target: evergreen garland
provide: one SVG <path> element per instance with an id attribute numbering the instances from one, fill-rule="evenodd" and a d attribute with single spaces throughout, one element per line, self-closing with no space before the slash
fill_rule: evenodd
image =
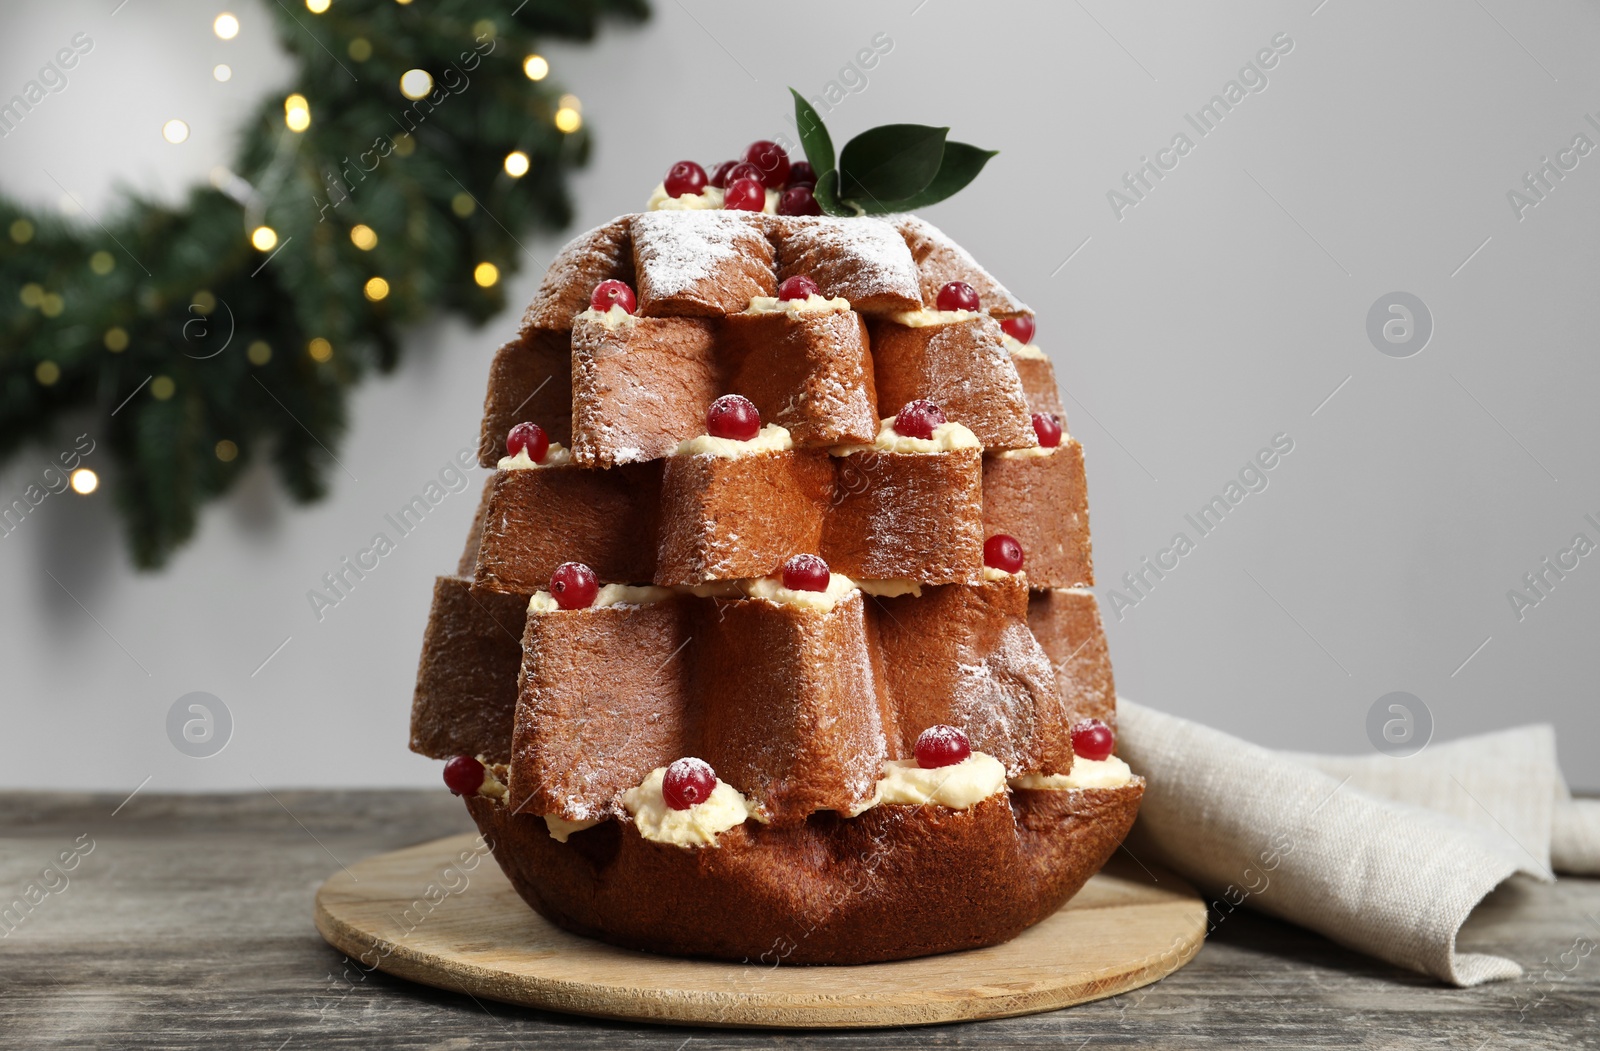
<path id="1" fill-rule="evenodd" d="M 176 209 L 134 198 L 115 217 L 70 221 L 0 201 L 0 462 L 32 442 L 61 441 L 82 430 L 115 460 L 111 480 L 136 565 L 157 567 L 194 532 L 200 504 L 227 491 L 253 456 L 270 454 L 287 489 L 300 502 L 323 496 L 346 419 L 346 393 L 369 369 L 392 370 L 399 358 L 398 331 L 443 307 L 481 323 L 504 307 L 500 277 L 519 269 L 528 232 L 563 228 L 572 217 L 565 179 L 587 159 L 589 142 L 575 103 L 527 60 L 543 37 L 592 39 L 600 16 L 647 17 L 645 0 L 528 0 L 518 5 L 469 0 L 338 0 L 318 14 L 289 0 L 263 5 L 298 68 L 293 95 L 266 100 L 246 123 L 235 163 Z"/>

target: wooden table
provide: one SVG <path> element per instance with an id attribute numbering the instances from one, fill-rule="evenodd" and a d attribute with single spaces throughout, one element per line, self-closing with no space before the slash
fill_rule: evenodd
<path id="1" fill-rule="evenodd" d="M 1600 951 L 1576 956 L 1573 944 L 1600 943 L 1600 880 L 1565 879 L 1551 888 L 1519 878 L 1492 895 L 1463 933 L 1460 948 L 1505 954 L 1531 970 L 1525 980 L 1455 990 L 1339 948 L 1316 935 L 1243 911 L 1220 920 L 1200 956 L 1170 978 L 1131 994 L 1050 1014 L 932 1028 L 816 1033 L 766 1033 L 617 1024 L 476 1001 L 355 969 L 320 939 L 312 924 L 311 896 L 322 879 L 344 862 L 473 827 L 459 802 L 440 791 L 362 791 L 190 796 L 109 796 L 0 793 L 0 909 L 22 896 L 31 880 L 41 888 L 27 917 L 0 922 L 0 1047 L 308 1049 L 312 1048 L 558 1047 L 692 1049 L 773 1045 L 871 1049 L 964 1047 L 1105 1048 L 1526 1048 L 1600 1047 Z"/>

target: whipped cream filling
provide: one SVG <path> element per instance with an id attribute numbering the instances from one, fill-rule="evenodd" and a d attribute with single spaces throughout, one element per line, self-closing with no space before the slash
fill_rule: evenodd
<path id="1" fill-rule="evenodd" d="M 1068 774 L 1047 775 L 1036 773 L 1024 775 L 1010 781 L 1011 787 L 1036 790 L 1060 790 L 1122 787 L 1130 783 L 1134 775 L 1128 765 L 1119 757 L 1111 756 L 1104 760 L 1092 760 L 1075 755 L 1073 766 Z"/>
<path id="2" fill-rule="evenodd" d="M 916 328 L 952 324 L 971 320 L 981 316 L 978 312 L 962 310 L 948 311 L 923 309 L 915 311 L 896 312 L 886 315 L 888 320 L 904 326 Z"/>
<path id="3" fill-rule="evenodd" d="M 596 310 L 592 307 L 581 312 L 574 317 L 575 322 L 580 320 L 598 325 L 610 331 L 617 330 L 636 321 L 636 317 L 619 305 L 614 304 L 604 312 Z"/>
<path id="4" fill-rule="evenodd" d="M 477 791 L 477 795 L 498 800 L 503 800 L 507 794 L 506 782 L 509 772 L 507 764 L 492 764 L 485 762 L 480 755 L 478 760 L 484 763 L 484 779 Z"/>
<path id="5" fill-rule="evenodd" d="M 841 573 L 831 573 L 827 588 L 823 591 L 794 590 L 783 586 L 780 577 L 763 577 L 741 582 L 741 588 L 746 596 L 782 604 L 796 605 L 819 610 L 831 610 L 840 601 L 858 589 L 856 583 Z"/>
<path id="6" fill-rule="evenodd" d="M 818 294 L 813 294 L 803 299 L 780 300 L 776 297 L 753 297 L 747 312 L 753 314 L 783 313 L 794 314 L 848 313 L 851 309 L 850 301 L 843 297 L 826 298 Z"/>
<path id="7" fill-rule="evenodd" d="M 1050 447 L 1036 446 L 1002 451 L 995 454 L 999 459 L 1022 459 L 1051 456 L 1062 446 Z"/>
<path id="8" fill-rule="evenodd" d="M 565 844 L 571 834 L 593 827 L 599 823 L 598 819 L 589 819 L 573 821 L 562 818 L 558 815 L 551 814 L 543 816 L 551 838 Z"/>
<path id="9" fill-rule="evenodd" d="M 674 451 L 674 455 L 705 455 L 729 459 L 792 449 L 793 443 L 789 431 L 784 427 L 774 424 L 767 424 L 761 428 L 755 437 L 747 441 L 713 436 L 705 434 L 681 442 Z"/>
<path id="10" fill-rule="evenodd" d="M 528 613 L 542 613 L 559 611 L 560 607 L 552 596 L 547 592 L 541 590 L 534 593 L 530 598 L 528 609 Z"/>
<path id="11" fill-rule="evenodd" d="M 526 448 L 520 449 L 516 456 L 503 456 L 497 463 L 497 470 L 522 470 L 564 466 L 572 463 L 573 459 L 570 450 L 558 443 L 551 442 L 543 461 L 538 463 L 530 457 Z"/>
<path id="12" fill-rule="evenodd" d="M 912 580 L 900 578 L 874 580 L 856 580 L 855 584 L 864 593 L 878 597 L 888 598 L 909 595 L 921 597 L 921 584 Z"/>
<path id="13" fill-rule="evenodd" d="M 673 198 L 667 195 L 664 183 L 659 183 L 648 198 L 646 211 L 669 210 L 720 210 L 725 206 L 725 190 L 708 184 L 699 194 L 684 194 Z M 776 215 L 776 208 L 780 195 L 778 191 L 767 189 L 763 212 Z"/>
<path id="14" fill-rule="evenodd" d="M 1008 333 L 1002 332 L 1002 343 L 1013 357 L 1028 359 L 1046 359 L 1046 354 L 1036 345 L 1022 343 Z"/>
<path id="15" fill-rule="evenodd" d="M 980 449 L 981 445 L 975 435 L 963 425 L 953 421 L 938 425 L 933 429 L 931 438 L 921 439 L 898 434 L 894 427 L 896 416 L 882 418 L 876 440 L 870 444 L 835 446 L 829 450 L 832 455 L 840 456 L 869 451 L 909 454 L 926 454 L 944 452 L 960 449 Z"/>
<path id="16" fill-rule="evenodd" d="M 887 760 L 872 797 L 848 814 L 854 816 L 880 804 L 935 805 L 956 809 L 966 809 L 1006 789 L 1005 768 L 995 757 L 974 750 L 967 759 L 953 765 L 930 769 L 919 768 L 915 759 Z"/>
<path id="17" fill-rule="evenodd" d="M 983 577 L 986 582 L 1006 581 L 1017 579 L 1026 579 L 1026 570 L 1020 570 L 1014 573 L 985 565 L 983 572 Z"/>
<path id="18" fill-rule="evenodd" d="M 675 594 L 671 588 L 651 585 L 639 586 L 616 584 L 607 584 L 599 588 L 592 607 L 633 606 L 657 603 Z"/>
<path id="19" fill-rule="evenodd" d="M 621 797 L 642 837 L 650 840 L 685 847 L 716 846 L 716 836 L 741 824 L 756 813 L 754 806 L 736 789 L 720 780 L 707 799 L 684 810 L 675 810 L 667 805 L 661 790 L 666 767 L 657 767 L 638 786 L 627 790 Z"/>

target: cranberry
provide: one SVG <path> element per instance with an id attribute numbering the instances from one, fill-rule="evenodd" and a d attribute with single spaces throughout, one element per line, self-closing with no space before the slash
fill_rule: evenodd
<path id="1" fill-rule="evenodd" d="M 748 441 L 756 437 L 761 428 L 760 414 L 754 404 L 742 396 L 730 394 L 719 397 L 711 405 L 706 414 L 707 431 L 712 437 Z"/>
<path id="2" fill-rule="evenodd" d="M 1060 445 L 1063 431 L 1060 420 L 1055 414 L 1035 413 L 1032 416 L 1032 425 L 1040 446 L 1047 448 L 1055 448 Z"/>
<path id="3" fill-rule="evenodd" d="M 1079 722 L 1072 727 L 1071 734 L 1072 746 L 1076 755 L 1089 760 L 1098 761 L 1105 760 L 1113 754 L 1115 743 L 1113 731 L 1102 720 L 1090 718 Z"/>
<path id="4" fill-rule="evenodd" d="M 918 737 L 914 749 L 917 765 L 924 769 L 935 769 L 954 765 L 967 759 L 971 754 L 970 742 L 966 734 L 958 728 L 943 724 L 937 724 L 924 730 Z"/>
<path id="5" fill-rule="evenodd" d="M 444 782 L 454 795 L 475 795 L 485 780 L 486 771 L 484 765 L 471 755 L 458 755 L 447 761 L 443 771 Z"/>
<path id="6" fill-rule="evenodd" d="M 728 182 L 728 173 L 741 162 L 736 160 L 723 161 L 715 167 L 708 184 L 719 189 L 725 188 Z"/>
<path id="7" fill-rule="evenodd" d="M 820 295 L 820 289 L 816 282 L 807 275 L 793 275 L 779 284 L 777 297 L 780 301 L 795 300 L 803 300 L 812 295 Z"/>
<path id="8" fill-rule="evenodd" d="M 937 404 L 925 399 L 917 399 L 906 404 L 896 417 L 894 427 L 896 433 L 903 436 L 922 439 L 931 439 L 934 428 L 947 422 L 943 412 Z"/>
<path id="9" fill-rule="evenodd" d="M 1021 315 L 1016 317 L 1003 320 L 1000 324 L 1003 331 L 1022 344 L 1027 344 L 1031 343 L 1036 329 L 1035 320 L 1031 315 Z"/>
<path id="10" fill-rule="evenodd" d="M 550 578 L 549 591 L 561 610 L 587 609 L 593 602 L 598 592 L 598 580 L 593 570 L 583 563 L 567 562 L 557 567 Z"/>
<path id="11" fill-rule="evenodd" d="M 762 181 L 767 188 L 777 189 L 783 187 L 788 179 L 791 171 L 791 164 L 785 151 L 776 143 L 765 140 L 758 140 L 750 145 L 745 152 L 745 160 L 755 165 L 762 173 Z"/>
<path id="12" fill-rule="evenodd" d="M 735 163 L 727 174 L 727 183 L 730 187 L 734 182 L 744 178 L 750 178 L 760 182 L 765 186 L 765 175 L 761 168 L 747 161 Z"/>
<path id="13" fill-rule="evenodd" d="M 798 554 L 789 559 L 782 568 L 782 585 L 789 590 L 820 592 L 827 590 L 831 575 L 828 565 L 821 557 L 811 554 Z"/>
<path id="14" fill-rule="evenodd" d="M 1016 573 L 1022 569 L 1024 560 L 1023 550 L 1019 542 L 1012 536 L 1005 534 L 994 534 L 987 539 L 984 546 L 984 563 L 986 567 L 1002 570 L 1009 573 Z"/>
<path id="15" fill-rule="evenodd" d="M 542 427 L 530 422 L 521 422 L 510 428 L 506 442 L 506 451 L 508 456 L 514 457 L 525 450 L 530 459 L 537 463 L 542 463 L 549 447 L 549 439 Z"/>
<path id="16" fill-rule="evenodd" d="M 685 810 L 708 799 L 719 781 L 712 767 L 702 759 L 691 757 L 683 757 L 669 765 L 664 775 L 662 785 L 663 798 L 669 807 L 675 810 Z"/>
<path id="17" fill-rule="evenodd" d="M 802 185 L 815 186 L 817 179 L 813 167 L 808 161 L 799 161 L 791 165 L 786 186 L 794 187 Z"/>
<path id="18" fill-rule="evenodd" d="M 752 178 L 742 178 L 731 182 L 727 188 L 724 200 L 724 209 L 762 212 L 765 206 L 765 191 L 759 180 Z"/>
<path id="19" fill-rule="evenodd" d="M 980 305 L 977 293 L 968 283 L 960 281 L 951 281 L 940 288 L 936 301 L 937 309 L 941 311 L 977 311 Z"/>
<path id="20" fill-rule="evenodd" d="M 815 199 L 811 185 L 797 185 L 784 190 L 780 196 L 776 208 L 777 214 L 796 216 L 820 216 L 822 212 L 821 206 Z"/>
<path id="21" fill-rule="evenodd" d="M 684 160 L 673 165 L 664 179 L 664 188 L 667 195 L 674 198 L 686 194 L 700 194 L 707 184 L 707 176 L 705 170 L 696 162 Z"/>
<path id="22" fill-rule="evenodd" d="M 603 312 L 614 306 L 621 306 L 629 315 L 636 311 L 636 299 L 634 291 L 624 282 L 612 279 L 600 282 L 592 294 L 590 304 L 592 309 Z"/>

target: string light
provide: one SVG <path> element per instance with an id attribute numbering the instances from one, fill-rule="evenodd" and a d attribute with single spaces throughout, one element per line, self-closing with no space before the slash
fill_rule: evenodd
<path id="1" fill-rule="evenodd" d="M 216 36 L 223 40 L 232 40 L 239 32 L 240 24 L 237 18 L 229 12 L 224 12 L 216 16 L 213 23 L 213 30 Z"/>
<path id="2" fill-rule="evenodd" d="M 169 376 L 161 375 L 154 378 L 150 385 L 152 396 L 161 401 L 169 400 L 176 391 L 175 381 Z"/>
<path id="3" fill-rule="evenodd" d="M 554 118 L 555 127 L 564 133 L 571 133 L 577 131 L 582 126 L 581 103 L 575 95 L 568 94 L 561 97 Z"/>
<path id="4" fill-rule="evenodd" d="M 347 53 L 355 62 L 366 62 L 372 55 L 372 45 L 365 37 L 356 37 L 350 41 L 347 47 Z"/>
<path id="5" fill-rule="evenodd" d="M 271 359 L 272 353 L 270 345 L 266 342 L 261 340 L 257 340 L 250 343 L 247 349 L 247 357 L 251 364 L 258 366 L 266 365 Z"/>
<path id="6" fill-rule="evenodd" d="M 215 444 L 214 453 L 218 460 L 225 463 L 231 462 L 238 456 L 238 446 L 232 440 L 222 439 Z"/>
<path id="7" fill-rule="evenodd" d="M 54 361 L 46 360 L 38 363 L 35 369 L 35 378 L 42 386 L 52 386 L 59 380 L 61 372 L 59 367 Z"/>
<path id="8" fill-rule="evenodd" d="M 45 293 L 43 287 L 36 283 L 30 282 L 23 285 L 19 292 L 19 298 L 23 305 L 30 308 L 38 308 L 43 301 Z"/>
<path id="9" fill-rule="evenodd" d="M 513 178 L 520 178 L 528 172 L 530 165 L 529 157 L 525 152 L 518 150 L 508 154 L 504 161 L 504 171 Z"/>
<path id="10" fill-rule="evenodd" d="M 278 239 L 275 230 L 264 225 L 256 228 L 251 234 L 251 243 L 258 251 L 269 252 L 277 245 Z"/>
<path id="11" fill-rule="evenodd" d="M 72 472 L 70 476 L 70 484 L 72 489 L 80 495 L 89 495 L 97 490 L 99 483 L 97 472 L 85 467 L 80 467 Z"/>
<path id="12" fill-rule="evenodd" d="M 541 81 L 548 75 L 550 68 L 548 61 L 539 54 L 530 54 L 524 60 L 523 69 L 526 76 L 533 81 Z"/>
<path id="13" fill-rule="evenodd" d="M 461 218 L 466 218 L 475 210 L 476 204 L 471 195 L 463 192 L 457 194 L 452 198 L 451 207 L 455 215 Z"/>
<path id="14" fill-rule="evenodd" d="M 379 240 L 378 236 L 374 230 L 365 224 L 358 224 L 350 230 L 350 239 L 357 248 L 368 252 L 377 246 Z"/>
<path id="15" fill-rule="evenodd" d="M 108 251 L 100 250 L 92 254 L 89 261 L 90 268 L 97 275 L 104 276 L 112 272 L 115 266 L 115 259 Z"/>
<path id="16" fill-rule="evenodd" d="M 333 352 L 332 344 L 324 337 L 315 337 L 308 344 L 308 353 L 316 362 L 325 362 L 331 359 Z"/>
<path id="17" fill-rule="evenodd" d="M 383 278 L 375 275 L 365 283 L 364 290 L 365 297 L 374 302 L 384 300 L 389 293 L 389 283 Z"/>
<path id="18" fill-rule="evenodd" d="M 331 5 L 331 0 L 305 0 L 305 6 L 312 14 L 321 14 L 327 11 Z"/>
<path id="19" fill-rule="evenodd" d="M 413 68 L 402 74 L 399 83 L 401 93 L 410 100 L 417 100 L 427 97 L 433 90 L 434 80 L 428 72 L 419 68 Z"/>
<path id="20" fill-rule="evenodd" d="M 304 96 L 297 93 L 288 96 L 285 101 L 285 124 L 294 132 L 303 132 L 309 127 L 311 120 L 308 102 Z"/>
<path id="21" fill-rule="evenodd" d="M 64 299 L 59 293 L 46 292 L 39 305 L 40 312 L 47 318 L 53 318 L 61 315 L 64 310 Z"/>
<path id="22" fill-rule="evenodd" d="M 25 244 L 31 241 L 35 231 L 32 223 L 25 219 L 18 218 L 11 223 L 9 229 L 9 236 L 15 244 Z"/>
<path id="23" fill-rule="evenodd" d="M 499 268 L 490 262 L 480 262 L 474 269 L 473 276 L 476 283 L 481 287 L 488 288 L 496 284 L 499 279 Z"/>
<path id="24" fill-rule="evenodd" d="M 129 344 L 129 335 L 125 329 L 120 326 L 113 326 L 105 332 L 103 339 L 105 347 L 113 353 L 119 353 L 126 349 Z"/>
<path id="25" fill-rule="evenodd" d="M 232 69 L 228 64 L 223 63 L 215 66 L 213 70 L 214 79 L 219 82 L 226 82 L 230 80 L 232 75 Z"/>
<path id="26" fill-rule="evenodd" d="M 171 119 L 162 126 L 162 134 L 166 141 L 172 144 L 181 144 L 189 137 L 190 129 L 186 122 L 178 119 Z"/>

